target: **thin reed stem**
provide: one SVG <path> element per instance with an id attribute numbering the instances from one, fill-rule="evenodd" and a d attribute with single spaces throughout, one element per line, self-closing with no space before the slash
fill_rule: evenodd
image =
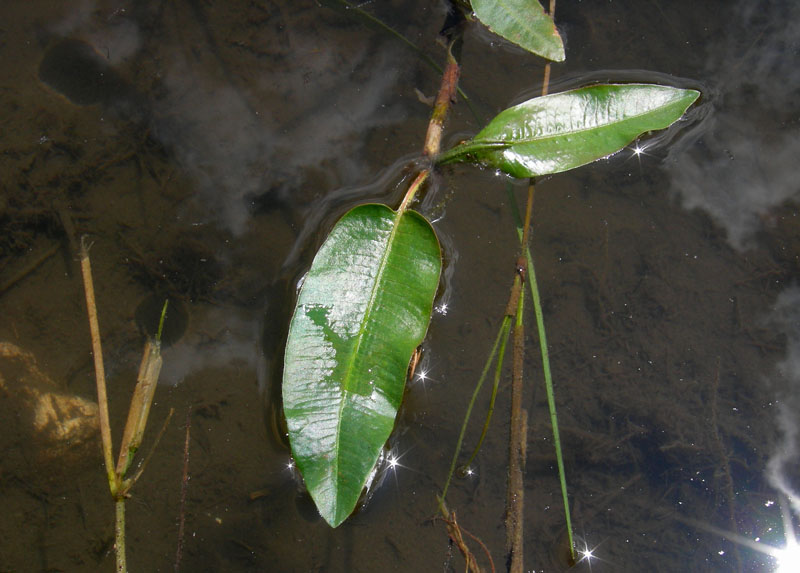
<path id="1" fill-rule="evenodd" d="M 116 573 L 126 573 L 127 569 L 126 556 L 125 527 L 125 497 L 118 497 L 115 502 L 116 517 L 115 524 L 115 541 L 116 563 Z"/>
<path id="2" fill-rule="evenodd" d="M 95 372 L 99 411 L 99 420 L 104 458 L 109 486 L 112 496 L 116 498 L 118 490 L 119 482 L 115 472 L 115 466 L 113 460 L 113 451 L 104 367 L 99 326 L 89 254 L 85 238 L 82 238 L 80 248 L 80 260 L 90 331 Z"/>

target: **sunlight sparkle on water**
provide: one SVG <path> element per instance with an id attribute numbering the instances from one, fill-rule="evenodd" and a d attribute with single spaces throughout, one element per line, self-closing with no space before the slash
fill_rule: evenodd
<path id="1" fill-rule="evenodd" d="M 643 155 L 648 155 L 647 150 L 652 145 L 642 144 L 636 142 L 632 149 L 633 156 L 637 157 L 641 157 Z"/>
<path id="2" fill-rule="evenodd" d="M 583 549 L 578 549 L 577 553 L 579 557 L 576 564 L 580 563 L 585 561 L 588 565 L 590 571 L 592 571 L 592 563 L 595 561 L 602 560 L 595 555 L 595 550 L 597 549 L 598 545 L 591 547 L 583 540 L 578 541 L 583 545 Z"/>
<path id="3" fill-rule="evenodd" d="M 402 458 L 410 451 L 408 450 L 399 455 L 394 447 L 392 450 L 385 452 L 385 456 L 383 459 L 387 472 L 391 470 L 396 486 L 399 487 L 398 476 L 398 468 L 408 469 L 412 469 L 401 463 Z"/>
<path id="4" fill-rule="evenodd" d="M 647 153 L 648 145 L 643 145 L 637 142 L 631 149 L 632 154 L 629 158 L 635 157 L 641 165 L 641 160 L 643 156 L 648 156 L 649 154 Z"/>
<path id="5" fill-rule="evenodd" d="M 422 385 L 423 389 L 427 390 L 427 384 L 436 382 L 438 381 L 430 376 L 430 369 L 426 368 L 418 368 L 414 376 L 414 380 Z"/>
<path id="6" fill-rule="evenodd" d="M 800 571 L 800 548 L 795 541 L 794 543 L 787 543 L 787 545 L 782 551 L 781 549 L 776 557 L 777 565 L 776 573 L 787 573 Z"/>
<path id="7" fill-rule="evenodd" d="M 777 547 L 761 542 L 761 536 L 753 539 L 737 533 L 723 530 L 705 523 L 696 523 L 700 528 L 719 535 L 739 545 L 775 558 L 775 566 L 774 573 L 787 573 L 800 571 L 800 547 L 794 529 L 791 513 L 785 498 L 780 496 L 779 506 L 783 523 L 784 543 L 783 547 Z M 768 507 L 775 504 L 771 500 L 764 504 Z M 724 551 L 717 552 L 723 556 Z M 766 531 L 772 531 L 771 527 Z"/>
<path id="8" fill-rule="evenodd" d="M 409 450 L 407 450 L 401 454 L 396 453 L 396 449 L 393 448 L 391 451 L 387 452 L 385 457 L 385 461 L 389 469 L 393 470 L 396 474 L 398 468 L 411 469 L 401 463 L 400 463 L 403 457 L 407 454 Z"/>

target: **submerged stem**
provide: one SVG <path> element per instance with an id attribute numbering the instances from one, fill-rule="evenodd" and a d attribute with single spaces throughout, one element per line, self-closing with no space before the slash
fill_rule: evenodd
<path id="1" fill-rule="evenodd" d="M 575 561 L 575 550 L 565 473 L 556 409 L 545 327 L 540 297 L 533 260 L 528 245 L 524 244 L 525 259 L 527 267 L 527 280 L 532 296 L 537 326 L 544 378 L 553 434 L 562 498 L 565 514 L 565 518 L 571 557 Z M 517 231 L 521 241 L 524 236 L 524 232 L 520 222 L 520 216 L 510 186 L 509 187 L 510 202 L 517 221 Z"/>
<path id="2" fill-rule="evenodd" d="M 459 65 L 448 47 L 448 61 L 444 72 L 434 108 L 430 118 L 422 154 L 433 158 L 439 152 L 443 128 L 450 105 L 454 100 L 457 88 L 459 72 Z M 418 175 L 407 191 L 398 210 L 400 216 L 407 209 L 409 204 L 430 174 L 430 169 L 424 169 Z"/>
<path id="3" fill-rule="evenodd" d="M 527 411 L 522 408 L 524 349 L 524 329 L 523 318 L 524 296 L 520 295 L 517 303 L 512 358 L 512 382 L 511 395 L 508 478 L 506 505 L 506 546 L 510 573 L 522 573 L 524 558 L 523 550 L 524 510 L 524 489 L 523 478 L 526 462 L 527 424 Z M 521 284 L 521 278 L 518 274 L 515 278 L 515 284 Z"/>
<path id="4" fill-rule="evenodd" d="M 511 317 L 505 316 L 497 335 L 495 341 L 475 389 L 468 405 L 459 435 L 459 436 L 440 500 L 445 501 L 450 482 L 455 472 L 457 462 L 471 413 L 477 397 L 491 365 L 496 355 L 502 339 L 507 339 L 511 321 Z M 502 354 L 497 360 L 502 363 Z"/>
<path id="5" fill-rule="evenodd" d="M 336 4 L 340 4 L 343 8 L 356 14 L 363 19 L 366 23 L 386 32 L 403 43 L 413 51 L 432 69 L 440 74 L 444 73 L 441 67 L 422 49 L 402 34 L 378 18 L 354 4 L 345 0 L 321 0 L 322 5 L 328 5 L 332 7 Z M 477 119 L 480 120 L 477 113 L 472 108 L 470 99 L 464 91 L 459 87 L 456 91 L 468 105 Z"/>
<path id="6" fill-rule="evenodd" d="M 496 362 L 492 391 L 489 407 L 480 438 L 472 453 L 468 459 L 459 469 L 459 473 L 463 473 L 474 460 L 481 448 L 488 431 L 489 426 L 492 418 L 503 365 L 503 359 L 505 355 L 505 350 L 510 331 L 510 317 L 505 317 L 509 319 L 502 324 L 502 339 L 499 351 L 499 358 Z M 476 388 L 475 396 L 482 385 L 484 376 L 482 376 Z M 494 355 L 490 355 L 488 365 L 494 357 Z"/>
<path id="7" fill-rule="evenodd" d="M 440 89 L 437 96 L 429 123 L 423 150 L 423 154 L 432 158 L 438 154 L 441 146 L 441 140 L 444 124 L 451 102 L 455 101 L 459 74 L 459 64 L 448 47 L 447 58 L 447 64 L 443 74 Z"/>

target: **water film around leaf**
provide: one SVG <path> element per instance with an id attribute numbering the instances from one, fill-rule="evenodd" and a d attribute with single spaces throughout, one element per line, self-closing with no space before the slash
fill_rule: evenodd
<path id="1" fill-rule="evenodd" d="M 700 95 L 696 90 L 646 84 L 625 84 L 621 85 L 597 85 L 532 99 L 502 111 L 480 132 L 472 139 L 444 153 L 437 159 L 437 163 L 472 162 L 498 169 L 514 177 L 526 178 L 566 171 L 607 156 L 623 148 L 644 132 L 666 128 L 680 118 L 686 110 Z"/>
<path id="2" fill-rule="evenodd" d="M 546 13 L 538 0 L 472 0 L 471 4 L 477 18 L 493 32 L 515 44 L 535 54 L 550 60 L 560 62 L 565 60 L 565 53 L 563 43 L 551 17 Z"/>
<path id="3" fill-rule="evenodd" d="M 283 402 L 294 460 L 322 517 L 334 528 L 344 521 L 355 507 L 364 486 L 393 427 L 403 395 L 409 359 L 426 334 L 441 268 L 440 246 L 432 228 L 426 219 L 414 211 L 397 212 L 384 205 L 369 204 L 355 207 L 339 220 L 316 256 L 302 286 L 290 326 L 284 363 Z"/>

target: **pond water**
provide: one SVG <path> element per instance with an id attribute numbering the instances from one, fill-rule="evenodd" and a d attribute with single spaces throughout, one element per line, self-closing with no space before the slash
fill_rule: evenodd
<path id="1" fill-rule="evenodd" d="M 445 271 L 418 373 L 409 385 L 390 446 L 400 465 L 387 471 L 363 508 L 334 531 L 320 519 L 294 472 L 279 420 L 282 347 L 298 282 L 334 221 L 353 205 L 374 200 L 397 206 L 419 157 L 430 109 L 423 99 L 438 90 L 439 74 L 385 30 L 336 2 L 45 2 L 35 1 L 0 6 L 0 400 L 0 569 L 11 571 L 113 571 L 113 516 L 94 419 L 94 373 L 75 238 L 89 238 L 116 444 L 122 430 L 145 336 L 164 297 L 173 302 L 163 368 L 143 449 L 149 450 L 171 408 L 175 413 L 127 504 L 128 563 L 133 570 L 240 571 L 461 571 L 465 564 L 440 521 L 433 520 L 467 403 L 502 318 L 518 250 L 506 179 L 462 165 L 443 170 L 417 207 L 433 221 L 445 252 Z M 704 95 L 682 122 L 607 159 L 538 182 L 531 243 L 545 314 L 574 528 L 581 548 L 594 549 L 576 571 L 775 571 L 777 560 L 764 552 L 793 540 L 798 516 L 797 410 L 800 403 L 800 225 L 796 160 L 800 151 L 800 6 L 791 1 L 558 2 L 556 20 L 566 42 L 567 61 L 552 67 L 551 92 L 599 81 L 650 81 L 700 89 Z M 564 518 L 532 314 L 525 367 L 529 429 L 525 483 L 525 569 L 531 571 L 565 571 Z M 476 114 L 460 99 L 447 122 L 448 145 L 480 130 L 479 120 L 541 91 L 543 62 L 472 26 L 464 38 L 461 84 Z M 455 482 L 447 497 L 462 526 L 485 543 L 499 571 L 505 567 L 504 509 L 510 384 L 502 384 L 491 430 L 470 476 Z M 438 63 L 445 59 L 436 38 L 446 15 L 443 2 L 397 1 L 360 3 L 365 12 L 392 26 Z M 475 445 L 489 398 L 484 390 L 466 436 L 466 449 Z M 39 423 L 34 410 L 49 402 L 59 422 Z M 525 187 L 513 184 L 516 201 L 524 201 Z M 484 567 L 484 553 L 470 541 Z"/>

